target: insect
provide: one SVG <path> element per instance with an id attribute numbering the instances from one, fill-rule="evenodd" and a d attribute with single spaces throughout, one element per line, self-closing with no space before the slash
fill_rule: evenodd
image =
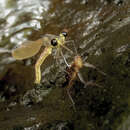
<path id="1" fill-rule="evenodd" d="M 75 105 L 75 103 L 72 98 L 70 92 L 71 87 L 72 89 L 73 84 L 77 77 L 78 76 L 80 80 L 84 85 L 85 83 L 85 86 L 90 85 L 94 85 L 99 86 L 98 84 L 94 83 L 91 81 L 86 82 L 83 78 L 80 72 L 79 72 L 80 70 L 83 66 L 86 67 L 92 68 L 96 70 L 103 75 L 107 75 L 105 73 L 98 69 L 93 65 L 89 63 L 85 62 L 84 64 L 84 59 L 83 61 L 80 55 L 76 55 L 74 58 L 74 59 L 71 65 L 68 65 L 68 67 L 67 71 L 69 75 L 68 74 L 69 78 L 69 81 L 67 86 L 66 87 L 67 93 L 71 101 L 74 108 L 74 110 L 76 110 Z"/>
<path id="2" fill-rule="evenodd" d="M 66 43 L 70 41 L 66 41 L 67 32 L 63 32 L 59 34 L 59 36 L 54 35 L 50 34 L 47 34 L 45 35 L 41 38 L 35 41 L 28 41 L 24 43 L 18 48 L 17 48 L 12 51 L 12 55 L 15 59 L 20 60 L 26 59 L 31 57 L 35 55 L 39 52 L 41 47 L 43 46 L 45 47 L 39 58 L 36 62 L 35 67 L 35 82 L 36 84 L 40 84 L 41 78 L 41 72 L 40 67 L 46 58 L 51 54 L 52 54 L 52 49 L 55 48 L 57 49 L 56 54 L 57 55 L 59 55 L 60 52 L 63 57 L 65 61 L 66 64 L 65 56 L 64 58 L 61 48 L 62 47 L 69 51 L 69 52 L 73 53 L 73 51 L 65 46 L 65 42 Z"/>

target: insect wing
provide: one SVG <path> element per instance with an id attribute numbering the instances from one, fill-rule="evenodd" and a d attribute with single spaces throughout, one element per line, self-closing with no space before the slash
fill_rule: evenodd
<path id="1" fill-rule="evenodd" d="M 35 41 L 27 41 L 20 46 L 20 47 L 15 49 L 15 50 L 12 51 L 12 55 L 15 59 L 20 60 L 26 59 L 31 57 L 38 53 L 40 49 L 43 44 L 43 42 L 45 47 L 49 45 L 50 45 L 52 39 L 54 39 L 60 37 L 55 35 L 49 34 L 45 34 L 42 38 Z"/>
<path id="2" fill-rule="evenodd" d="M 28 41 L 24 43 L 18 48 L 16 48 L 16 49 L 12 51 L 12 55 L 15 59 L 19 60 L 26 59 L 33 56 L 38 53 L 42 45 L 42 39 L 40 39 L 36 41 Z"/>

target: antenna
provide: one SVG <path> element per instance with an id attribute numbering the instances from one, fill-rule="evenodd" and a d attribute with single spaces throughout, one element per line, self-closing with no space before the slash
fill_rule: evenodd
<path id="1" fill-rule="evenodd" d="M 76 53 L 77 56 L 78 54 L 78 53 L 74 40 L 72 40 L 72 43 L 74 47 L 74 49 Z"/>

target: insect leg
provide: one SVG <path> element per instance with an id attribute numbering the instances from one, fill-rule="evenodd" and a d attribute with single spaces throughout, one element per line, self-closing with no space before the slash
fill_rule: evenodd
<path id="1" fill-rule="evenodd" d="M 57 66 L 58 65 L 60 65 L 60 63 L 58 63 L 59 55 L 59 48 L 57 48 L 56 59 Z"/>
<path id="2" fill-rule="evenodd" d="M 64 45 L 62 45 L 63 48 L 67 50 L 71 53 L 73 54 L 73 51 Z"/>
<path id="3" fill-rule="evenodd" d="M 89 63 L 85 62 L 87 63 L 84 63 L 84 66 L 87 67 L 92 68 L 96 70 L 103 75 L 106 76 L 106 73 L 105 73 L 97 68 L 93 65 Z"/>
<path id="4" fill-rule="evenodd" d="M 79 74 L 77 74 L 80 80 L 83 84 L 86 84 L 86 82 L 83 78 L 80 72 L 77 73 Z"/>
<path id="5" fill-rule="evenodd" d="M 70 89 L 71 89 L 73 85 L 73 81 L 74 81 L 76 77 L 76 73 L 75 71 L 72 75 L 71 80 L 69 82 L 68 86 L 66 87 L 67 93 L 69 98 L 72 103 L 74 109 L 76 112 L 75 103 L 76 102 L 74 102 L 70 93 Z"/>
<path id="6" fill-rule="evenodd" d="M 37 63 L 35 65 L 35 75 L 36 77 L 35 82 L 36 84 L 40 84 L 41 76 L 40 66 L 41 66 L 37 60 Z"/>
<path id="7" fill-rule="evenodd" d="M 90 81 L 86 82 L 83 78 L 80 72 L 78 72 L 78 76 L 81 82 L 85 85 L 84 88 L 85 88 L 90 85 L 93 86 L 101 87 L 101 86 L 97 84 L 92 81 Z"/>
<path id="8" fill-rule="evenodd" d="M 67 93 L 69 97 L 70 101 L 71 100 L 74 110 L 76 111 L 75 104 L 75 102 L 74 102 L 70 93 L 69 89 L 67 89 Z"/>
<path id="9" fill-rule="evenodd" d="M 71 42 L 73 44 L 75 53 L 77 54 L 75 55 L 78 55 L 77 48 L 76 48 L 74 40 L 69 40 L 64 42 L 67 43 Z"/>
<path id="10" fill-rule="evenodd" d="M 66 60 L 66 59 L 63 54 L 62 50 L 60 51 L 62 58 L 63 56 L 64 61 L 68 68 L 69 67 L 72 65 L 69 65 L 67 61 Z"/>
<path id="11" fill-rule="evenodd" d="M 40 67 L 44 61 L 47 57 L 48 56 L 52 53 L 52 48 L 50 47 L 46 47 L 40 56 L 35 65 L 35 75 L 36 77 L 35 82 L 36 84 L 40 84 L 41 78 L 41 74 Z"/>
<path id="12" fill-rule="evenodd" d="M 67 40 L 69 41 L 65 41 L 65 43 L 75 42 L 73 41 L 75 40 Z"/>

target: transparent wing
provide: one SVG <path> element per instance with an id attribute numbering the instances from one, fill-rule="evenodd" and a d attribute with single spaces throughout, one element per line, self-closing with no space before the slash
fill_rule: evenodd
<path id="1" fill-rule="evenodd" d="M 33 56 L 38 53 L 43 43 L 41 42 L 44 40 L 40 39 L 36 41 L 28 41 L 24 43 L 18 48 L 16 48 L 16 49 L 12 51 L 12 56 L 16 59 L 20 60 L 28 58 Z"/>
<path id="2" fill-rule="evenodd" d="M 35 41 L 28 41 L 24 43 L 18 48 L 16 48 L 16 49 L 12 51 L 12 55 L 15 59 L 20 60 L 29 58 L 33 56 L 38 53 L 42 45 L 46 46 L 45 47 L 51 44 L 51 40 L 57 37 L 58 37 L 58 36 L 50 34 L 45 34 L 42 38 Z"/>

